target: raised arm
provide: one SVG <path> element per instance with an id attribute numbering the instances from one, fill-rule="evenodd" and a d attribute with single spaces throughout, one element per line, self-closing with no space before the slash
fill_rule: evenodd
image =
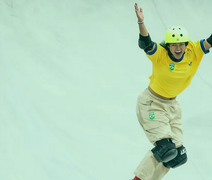
<path id="1" fill-rule="evenodd" d="M 149 34 L 145 26 L 144 21 L 144 17 L 142 8 L 139 9 L 137 3 L 135 3 L 135 10 L 138 20 L 140 34 L 139 37 L 139 46 L 142 50 L 143 48 L 145 52 L 152 52 L 155 48 L 155 46 L 151 39 Z"/>

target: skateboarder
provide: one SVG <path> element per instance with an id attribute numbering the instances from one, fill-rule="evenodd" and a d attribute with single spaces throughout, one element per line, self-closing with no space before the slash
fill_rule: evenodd
<path id="1" fill-rule="evenodd" d="M 181 107 L 179 103 L 175 98 L 188 87 L 197 70 L 203 56 L 203 55 L 208 53 L 212 45 L 212 35 L 208 38 L 196 42 L 189 39 L 189 35 L 185 28 L 178 26 L 173 26 L 167 29 L 165 33 L 165 41 L 159 44 L 151 40 L 150 35 L 145 27 L 143 10 L 135 3 L 135 10 L 138 20 L 139 32 L 140 30 L 139 39 L 139 46 L 146 54 L 149 59 L 152 63 L 152 74 L 150 77 L 150 83 L 146 90 L 138 97 L 137 106 L 137 115 L 139 122 L 145 133 L 148 139 L 154 146 L 154 148 L 147 152 L 143 159 L 135 171 L 135 178 L 132 180 L 161 180 L 169 170 L 169 169 L 178 167 L 186 163 L 187 159 L 187 153 L 183 143 L 183 136 L 181 120 Z"/>

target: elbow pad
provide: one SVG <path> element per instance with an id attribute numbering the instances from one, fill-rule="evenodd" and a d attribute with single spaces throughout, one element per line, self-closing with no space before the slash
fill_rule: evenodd
<path id="1" fill-rule="evenodd" d="M 154 43 L 151 39 L 148 33 L 148 36 L 143 36 L 140 34 L 139 33 L 139 38 L 138 43 L 139 47 L 145 51 L 146 52 L 150 50 L 152 50 L 152 49 L 154 45 Z"/>
<path id="2" fill-rule="evenodd" d="M 212 33 L 211 35 L 207 40 L 207 41 L 212 47 Z"/>

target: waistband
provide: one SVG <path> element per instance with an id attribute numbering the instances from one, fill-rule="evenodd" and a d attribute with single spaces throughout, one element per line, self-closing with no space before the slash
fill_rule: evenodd
<path id="1" fill-rule="evenodd" d="M 171 98 L 167 98 L 160 95 L 155 92 L 148 86 L 148 89 L 151 93 L 152 94 L 157 97 L 164 100 L 175 100 L 177 98 L 175 97 Z"/>

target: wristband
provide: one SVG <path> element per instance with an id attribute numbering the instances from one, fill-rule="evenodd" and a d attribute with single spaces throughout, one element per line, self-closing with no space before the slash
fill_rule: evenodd
<path id="1" fill-rule="evenodd" d="M 138 21 L 138 24 L 143 24 L 144 22 L 143 21 L 141 22 Z"/>

